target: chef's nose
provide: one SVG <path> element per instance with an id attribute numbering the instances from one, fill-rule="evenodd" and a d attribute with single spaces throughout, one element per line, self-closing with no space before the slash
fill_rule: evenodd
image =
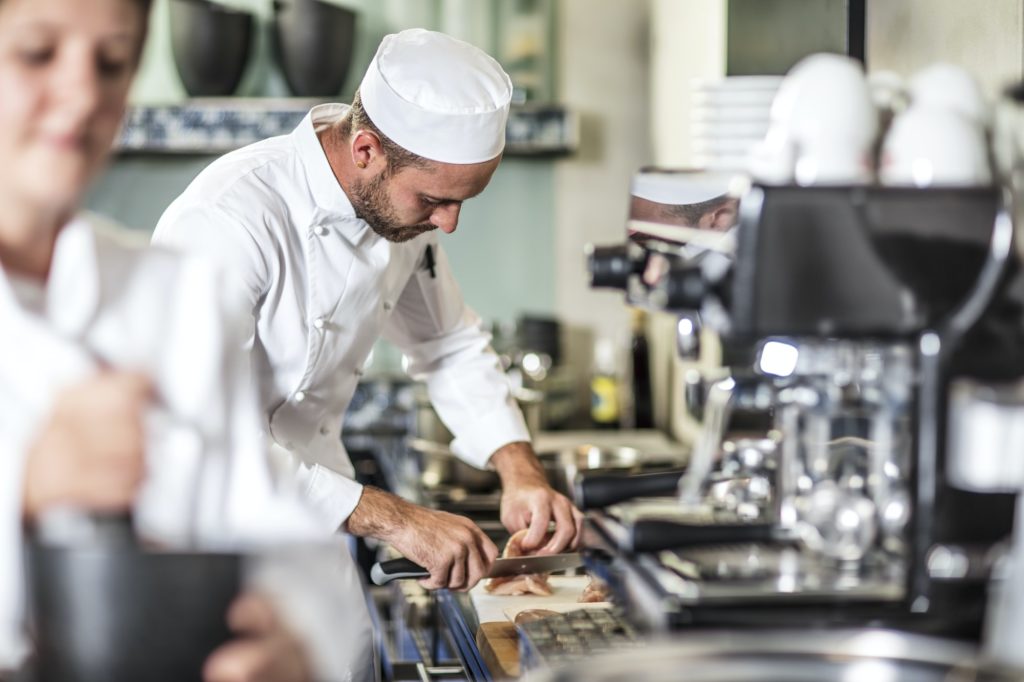
<path id="1" fill-rule="evenodd" d="M 455 203 L 449 203 L 436 207 L 431 216 L 430 222 L 447 234 L 453 233 L 456 229 L 461 208 L 461 204 Z"/>

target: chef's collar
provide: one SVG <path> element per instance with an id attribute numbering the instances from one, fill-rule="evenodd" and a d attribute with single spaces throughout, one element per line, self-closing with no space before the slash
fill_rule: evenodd
<path id="1" fill-rule="evenodd" d="M 56 241 L 48 279 L 45 285 L 45 311 L 25 310 L 19 301 L 7 277 L 0 277 L 0 304 L 3 308 L 17 310 L 28 316 L 41 313 L 49 325 L 63 337 L 69 339 L 80 338 L 97 313 L 100 290 L 100 266 L 97 260 L 95 236 L 86 217 L 77 217 L 60 230 Z"/>
<path id="2" fill-rule="evenodd" d="M 348 105 L 329 103 L 314 106 L 292 134 L 293 139 L 305 170 L 309 187 L 316 205 L 323 217 L 352 218 L 356 217 L 354 208 L 331 168 L 316 132 L 317 128 L 336 122 L 348 112 Z"/>

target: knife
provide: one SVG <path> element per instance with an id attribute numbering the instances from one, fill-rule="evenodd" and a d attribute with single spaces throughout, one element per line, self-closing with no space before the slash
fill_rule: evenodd
<path id="1" fill-rule="evenodd" d="M 487 576 L 491 578 L 534 573 L 546 573 L 575 568 L 584 564 L 580 553 L 565 553 L 561 554 L 500 558 L 495 560 Z M 371 567 L 370 578 L 375 585 L 383 585 L 395 579 L 420 579 L 430 577 L 430 572 L 405 557 L 376 563 Z"/>

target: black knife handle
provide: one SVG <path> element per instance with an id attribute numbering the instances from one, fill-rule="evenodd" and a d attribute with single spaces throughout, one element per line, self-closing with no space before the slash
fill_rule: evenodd
<path id="1" fill-rule="evenodd" d="M 657 519 L 647 519 L 638 521 L 632 526 L 628 546 L 623 549 L 635 552 L 655 552 L 663 550 L 717 544 L 749 543 L 762 543 L 771 542 L 774 537 L 774 525 L 761 523 L 733 524 L 712 523 L 708 524 L 689 524 Z"/>
<path id="2" fill-rule="evenodd" d="M 403 558 L 374 563 L 371 569 L 370 576 L 372 582 L 377 585 L 384 585 L 395 579 L 422 579 L 430 576 L 429 571 L 409 559 Z"/>
<path id="3" fill-rule="evenodd" d="M 677 469 L 670 471 L 635 475 L 609 474 L 583 474 L 577 480 L 575 486 L 575 502 L 580 510 L 599 509 L 634 498 L 672 495 L 677 491 L 679 480 L 683 474 L 682 470 Z"/>

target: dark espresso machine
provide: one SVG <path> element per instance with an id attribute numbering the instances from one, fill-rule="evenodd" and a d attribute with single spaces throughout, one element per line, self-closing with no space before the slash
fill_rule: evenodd
<path id="1" fill-rule="evenodd" d="M 992 437 L 991 424 L 1007 426 L 1020 402 L 1016 384 L 1024 374 L 1024 343 L 1012 220 L 996 188 L 799 187 L 754 185 L 699 202 L 704 213 L 729 198 L 740 199 L 735 227 L 700 225 L 693 210 L 631 216 L 629 243 L 594 249 L 590 255 L 592 285 L 624 289 L 628 303 L 676 313 L 679 353 L 694 353 L 698 329 L 711 329 L 721 338 L 723 371 L 686 378 L 684 409 L 700 416 L 701 430 L 682 478 L 599 481 L 615 495 L 590 497 L 584 537 L 593 569 L 605 577 L 632 620 L 657 632 L 687 627 L 791 627 L 877 626 L 975 639 L 984 619 L 987 587 L 1012 529 L 1016 482 L 1000 481 L 999 470 L 1024 454 L 998 450 L 1011 444 Z M 638 174 L 633 193 L 650 178 L 664 190 L 659 201 L 670 207 L 674 184 L 680 205 L 693 204 L 693 186 L 709 182 L 703 173 L 649 171 Z"/>

